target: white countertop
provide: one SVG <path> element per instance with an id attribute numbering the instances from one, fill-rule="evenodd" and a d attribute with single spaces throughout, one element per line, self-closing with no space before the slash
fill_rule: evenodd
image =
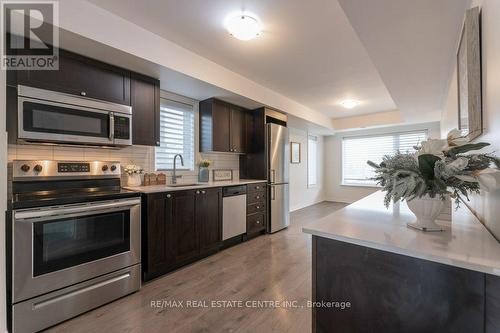
<path id="1" fill-rule="evenodd" d="M 387 210 L 383 203 L 384 192 L 379 191 L 323 218 L 318 221 L 303 228 L 303 232 L 318 236 L 399 254 L 495 275 L 500 277 L 500 244 L 466 207 L 462 204 L 461 208 L 456 211 L 453 205 L 452 222 L 446 221 L 436 221 L 445 228 L 443 232 L 424 232 L 406 227 L 406 223 L 414 221 L 415 217 L 404 203 L 392 205 Z"/>
<path id="2" fill-rule="evenodd" d="M 227 181 L 219 181 L 203 183 L 197 183 L 197 185 L 172 187 L 168 185 L 160 185 L 140 186 L 134 187 L 124 186 L 125 189 L 136 191 L 143 193 L 147 193 L 168 192 L 184 190 L 198 189 L 207 188 L 220 187 L 224 187 L 238 185 L 243 185 L 247 184 L 267 182 L 266 180 L 240 179 L 239 180 Z"/>

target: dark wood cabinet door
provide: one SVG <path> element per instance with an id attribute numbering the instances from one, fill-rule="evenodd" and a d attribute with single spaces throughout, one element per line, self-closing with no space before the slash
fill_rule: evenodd
<path id="1" fill-rule="evenodd" d="M 64 50 L 60 50 L 59 61 L 59 70 L 50 71 L 44 70 L 37 70 L 19 71 L 17 74 L 18 83 L 24 85 L 71 94 L 83 96 L 121 104 L 130 105 L 130 72 L 126 70 L 107 64 L 79 55 Z"/>
<path id="2" fill-rule="evenodd" d="M 190 259 L 198 255 L 199 250 L 196 221 L 195 218 L 195 190 L 190 190 L 188 191 L 181 191 L 172 193 L 173 200 L 172 204 L 173 214 L 173 241 L 172 239 L 175 255 L 175 260 L 177 264 Z"/>
<path id="3" fill-rule="evenodd" d="M 230 151 L 233 152 L 242 153 L 246 152 L 246 133 L 245 112 L 242 108 L 235 106 L 231 106 L 230 109 Z"/>
<path id="4" fill-rule="evenodd" d="M 230 112 L 229 105 L 225 103 L 218 101 L 214 101 L 212 111 L 212 134 L 213 146 L 211 150 L 221 152 L 230 152 Z"/>
<path id="5" fill-rule="evenodd" d="M 133 144 L 153 146 L 159 146 L 160 142 L 160 94 L 159 81 L 139 74 L 132 73 L 131 78 L 131 101 L 133 116 L 133 135 L 132 133 Z"/>
<path id="6" fill-rule="evenodd" d="M 146 239 L 143 239 L 144 247 L 143 260 L 144 269 L 150 277 L 164 272 L 174 264 L 174 253 L 171 240 L 172 234 L 172 199 L 170 194 L 164 193 L 156 193 L 154 194 L 148 194 L 145 199 L 146 201 L 147 215 L 143 222 L 146 233 Z M 144 254 L 147 254 L 145 259 Z"/>
<path id="7" fill-rule="evenodd" d="M 221 189 L 204 189 L 197 191 L 196 197 L 196 221 L 198 229 L 200 251 L 201 253 L 217 249 L 219 246 L 222 239 L 222 193 Z"/>

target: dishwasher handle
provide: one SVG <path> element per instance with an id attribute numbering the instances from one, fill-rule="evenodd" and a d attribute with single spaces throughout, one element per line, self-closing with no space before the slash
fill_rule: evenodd
<path id="1" fill-rule="evenodd" d="M 237 185 L 239 186 L 235 186 L 225 187 L 223 189 L 223 197 L 227 197 L 241 195 L 246 195 L 247 191 L 247 189 L 246 185 Z"/>

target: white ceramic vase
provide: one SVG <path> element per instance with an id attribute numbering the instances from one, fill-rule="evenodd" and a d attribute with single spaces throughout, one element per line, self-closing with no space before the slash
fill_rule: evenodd
<path id="1" fill-rule="evenodd" d="M 135 186 L 140 186 L 142 182 L 141 183 L 141 178 L 140 174 L 136 173 L 134 173 L 129 175 L 128 176 L 128 180 L 127 182 L 128 186 L 137 187 Z"/>
<path id="2" fill-rule="evenodd" d="M 435 223 L 436 218 L 440 215 L 444 204 L 444 201 L 438 196 L 432 198 L 427 195 L 422 197 L 407 201 L 407 204 L 409 208 L 415 215 L 417 219 L 413 222 L 407 224 L 408 226 L 419 230 L 426 231 L 443 231 L 442 227 Z"/>

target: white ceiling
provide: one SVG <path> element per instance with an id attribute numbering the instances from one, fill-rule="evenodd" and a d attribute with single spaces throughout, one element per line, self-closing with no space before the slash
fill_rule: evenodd
<path id="1" fill-rule="evenodd" d="M 335 118 L 390 111 L 398 109 L 413 122 L 439 119 L 439 110 L 448 81 L 463 13 L 470 0 L 222 0 L 144 0 L 88 0 L 94 4 L 273 90 L 309 107 Z M 258 38 L 248 42 L 242 42 L 230 36 L 223 27 L 224 18 L 229 13 L 242 9 L 257 13 L 264 25 L 264 33 Z M 351 110 L 345 109 L 338 104 L 342 99 L 355 99 L 361 101 L 361 105 Z"/>
<path id="2" fill-rule="evenodd" d="M 316 110 L 323 112 L 332 117 L 339 117 L 391 110 L 396 107 L 366 52 L 349 23 L 337 1 L 325 0 L 258 0 L 246 1 L 224 0 L 191 0 L 187 1 L 169 0 L 90 0 L 95 4 L 244 76 Z M 248 42 L 242 42 L 230 36 L 223 27 L 224 17 L 234 11 L 243 9 L 256 13 L 263 22 L 265 32 L 258 38 Z M 352 111 L 339 106 L 340 101 L 349 98 L 359 100 L 363 103 Z"/>
<path id="3" fill-rule="evenodd" d="M 465 11 L 470 6 L 471 0 L 338 0 L 366 49 L 398 107 L 402 111 L 406 122 L 423 122 L 440 120 L 441 111 L 455 62 L 458 41 Z"/>

